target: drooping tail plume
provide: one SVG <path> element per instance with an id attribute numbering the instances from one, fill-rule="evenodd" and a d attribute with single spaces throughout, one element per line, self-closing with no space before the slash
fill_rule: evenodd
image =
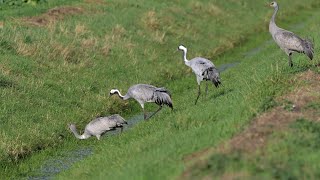
<path id="1" fill-rule="evenodd" d="M 208 68 L 207 70 L 205 70 L 203 74 L 206 78 L 206 80 L 210 80 L 215 86 L 215 87 L 219 87 L 219 86 L 221 83 L 219 74 L 218 70 L 214 67 L 212 67 Z"/>
<path id="2" fill-rule="evenodd" d="M 168 106 L 172 109 L 173 109 L 172 101 L 171 99 L 171 95 L 169 91 L 163 88 L 157 88 L 155 92 L 154 93 L 155 103 L 159 105 L 163 105 L 164 104 Z"/>
<path id="3" fill-rule="evenodd" d="M 313 59 L 314 53 L 314 46 L 313 41 L 307 38 L 303 40 L 304 55 L 305 53 L 310 59 L 311 60 Z"/>

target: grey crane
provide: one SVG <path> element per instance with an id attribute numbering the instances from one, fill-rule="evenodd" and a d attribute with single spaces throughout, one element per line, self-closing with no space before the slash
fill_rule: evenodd
<path id="1" fill-rule="evenodd" d="M 76 128 L 75 124 L 69 124 L 69 127 L 71 131 L 72 131 L 76 138 L 81 139 L 86 139 L 92 136 L 96 136 L 99 141 L 101 136 L 101 135 L 107 131 L 114 129 L 117 127 L 121 127 L 121 133 L 122 131 L 123 125 L 128 123 L 120 116 L 121 115 L 116 114 L 114 115 L 113 115 L 105 117 L 99 117 L 93 120 L 86 125 L 84 132 L 82 135 L 79 135 Z"/>
<path id="2" fill-rule="evenodd" d="M 195 103 L 196 105 L 199 98 L 201 92 L 200 87 L 200 85 L 201 81 L 205 80 L 206 81 L 211 81 L 217 88 L 221 84 L 219 72 L 218 71 L 214 64 L 209 60 L 201 57 L 196 57 L 190 60 L 189 61 L 186 57 L 187 53 L 187 49 L 184 45 L 180 45 L 177 49 L 183 51 L 183 59 L 186 65 L 192 68 L 192 70 L 195 74 L 197 79 L 198 87 L 198 94 Z M 207 96 L 208 84 L 208 83 L 206 83 L 206 94 Z"/>
<path id="3" fill-rule="evenodd" d="M 170 92 L 164 88 L 159 88 L 151 85 L 145 84 L 137 84 L 130 87 L 125 95 L 123 96 L 118 89 L 112 89 L 110 92 L 110 96 L 117 94 L 121 99 L 126 100 L 132 98 L 139 102 L 143 110 L 144 114 L 144 118 L 145 120 L 151 118 L 154 115 L 161 110 L 163 105 L 166 105 L 173 109 L 172 101 Z M 155 112 L 148 118 L 147 117 L 144 107 L 145 102 L 153 102 L 160 106 L 158 110 Z"/>
<path id="4" fill-rule="evenodd" d="M 313 59 L 314 51 L 314 46 L 311 40 L 307 39 L 303 39 L 296 35 L 294 33 L 278 27 L 275 22 L 275 18 L 277 13 L 279 9 L 278 3 L 274 1 L 270 3 L 270 7 L 274 7 L 274 12 L 270 21 L 269 26 L 269 31 L 271 34 L 274 40 L 283 51 L 288 55 L 289 59 L 289 66 L 293 66 L 292 60 L 291 55 L 292 57 L 293 52 L 303 53 L 307 55 L 311 61 Z"/>

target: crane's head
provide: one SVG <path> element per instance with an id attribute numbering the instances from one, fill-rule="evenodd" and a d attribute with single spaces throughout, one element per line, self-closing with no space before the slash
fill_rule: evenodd
<path id="1" fill-rule="evenodd" d="M 180 44 L 182 45 L 179 45 L 177 50 L 179 50 L 186 51 L 187 49 L 184 45 Z"/>
<path id="2" fill-rule="evenodd" d="M 274 7 L 274 8 L 278 6 L 277 2 L 274 1 L 269 4 L 270 7 Z"/>
<path id="3" fill-rule="evenodd" d="M 68 124 L 69 129 L 72 131 L 74 131 L 76 128 L 75 124 Z"/>
<path id="4" fill-rule="evenodd" d="M 115 94 L 118 94 L 119 92 L 119 90 L 117 89 L 111 89 L 109 95 L 111 96 Z"/>

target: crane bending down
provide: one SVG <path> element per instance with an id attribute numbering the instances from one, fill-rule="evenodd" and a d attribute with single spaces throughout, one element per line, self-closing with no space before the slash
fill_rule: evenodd
<path id="1" fill-rule="evenodd" d="M 110 92 L 110 96 L 117 94 L 121 99 L 126 100 L 132 98 L 139 102 L 143 110 L 144 114 L 144 118 L 145 120 L 150 118 L 154 115 L 161 110 L 163 105 L 166 105 L 173 109 L 172 101 L 170 92 L 164 88 L 158 88 L 154 86 L 146 84 L 137 84 L 130 87 L 125 95 L 123 96 L 118 89 L 112 89 Z M 145 113 L 144 104 L 147 102 L 153 102 L 160 106 L 159 109 L 147 118 L 146 111 Z"/>
<path id="2" fill-rule="evenodd" d="M 218 71 L 214 64 L 209 60 L 201 57 L 197 57 L 190 60 L 186 59 L 187 49 L 185 46 L 181 45 L 177 49 L 183 51 L 183 59 L 186 65 L 192 68 L 192 70 L 195 74 L 197 79 L 198 87 L 198 95 L 196 99 L 195 104 L 196 104 L 199 98 L 201 92 L 200 87 L 200 85 L 201 81 L 205 80 L 206 81 L 211 81 L 217 88 L 221 84 L 219 72 Z M 207 96 L 208 84 L 208 83 L 206 83 L 206 94 Z"/>
<path id="3" fill-rule="evenodd" d="M 93 120 L 89 123 L 86 126 L 83 134 L 81 135 L 78 134 L 76 127 L 74 124 L 69 124 L 69 127 L 71 131 L 72 131 L 76 138 L 81 139 L 86 139 L 92 136 L 96 136 L 99 141 L 101 136 L 101 135 L 107 131 L 108 131 L 117 127 L 121 127 L 121 133 L 123 129 L 123 125 L 128 123 L 119 115 L 117 114 L 106 117 L 100 117 Z"/>
<path id="4" fill-rule="evenodd" d="M 277 13 L 279 9 L 277 2 L 272 2 L 271 1 L 270 6 L 274 8 L 274 12 L 269 24 L 269 31 L 271 34 L 274 40 L 283 51 L 288 55 L 289 59 L 289 66 L 293 66 L 292 60 L 291 57 L 293 52 L 303 53 L 307 55 L 311 61 L 313 59 L 314 51 L 314 46 L 311 40 L 307 39 L 303 39 L 291 32 L 284 29 L 278 27 L 275 22 L 275 18 Z"/>

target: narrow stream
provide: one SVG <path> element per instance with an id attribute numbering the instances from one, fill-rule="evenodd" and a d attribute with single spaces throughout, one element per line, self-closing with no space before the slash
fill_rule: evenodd
<path id="1" fill-rule="evenodd" d="M 28 179 L 33 180 L 42 180 L 53 179 L 55 175 L 56 175 L 61 172 L 68 169 L 75 163 L 82 160 L 88 156 L 93 154 L 93 147 L 82 147 L 82 148 L 64 153 L 63 154 L 53 158 L 49 159 L 43 163 L 43 164 L 40 169 L 35 172 L 39 175 L 35 176 L 27 177 Z M 133 116 L 133 117 L 127 120 L 128 124 L 124 126 L 123 131 L 125 131 L 133 127 L 140 122 L 144 120 L 144 118 L 143 113 L 139 115 Z M 116 135 L 121 133 L 121 128 L 117 128 L 117 129 L 110 131 L 106 132 L 101 138 L 102 139 L 106 138 L 110 136 Z M 94 137 L 90 137 L 89 140 L 92 138 L 96 138 Z"/>
<path id="2" fill-rule="evenodd" d="M 45 161 L 41 168 L 37 173 L 39 174 L 38 176 L 28 177 L 28 179 L 33 180 L 42 180 L 51 179 L 56 175 L 62 171 L 68 169 L 75 163 L 79 161 L 92 154 L 93 154 L 93 152 L 92 148 L 88 147 L 84 148 L 83 148 L 65 153 L 64 154 L 49 160 Z"/>
<path id="3" fill-rule="evenodd" d="M 226 70 L 235 66 L 239 64 L 241 62 L 235 62 L 233 63 L 223 64 L 218 67 L 218 69 L 219 73 L 220 73 Z"/>

